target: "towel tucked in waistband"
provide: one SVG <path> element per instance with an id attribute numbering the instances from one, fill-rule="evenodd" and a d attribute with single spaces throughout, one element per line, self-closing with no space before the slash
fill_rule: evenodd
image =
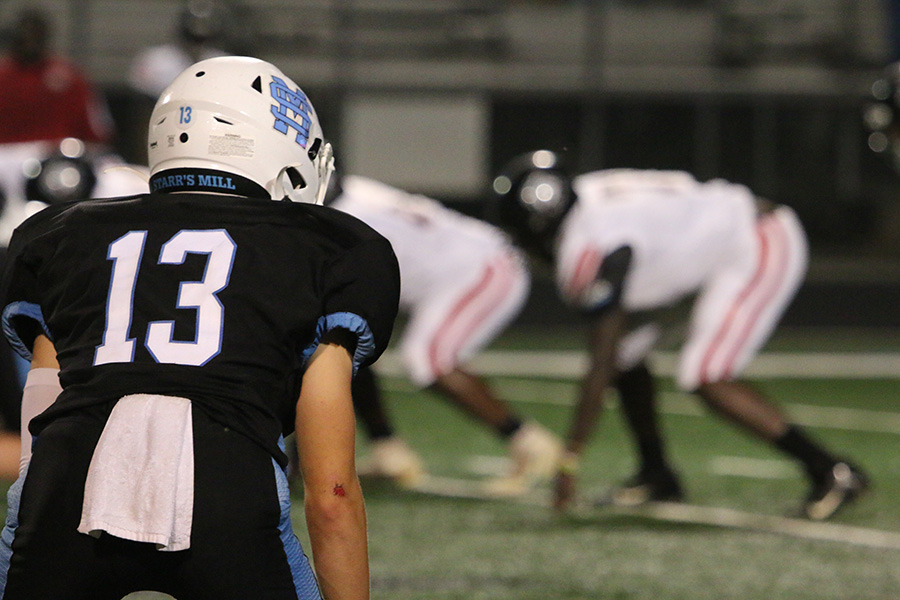
<path id="1" fill-rule="evenodd" d="M 93 455 L 87 476 L 81 522 L 77 531 L 98 537 L 102 532 L 124 539 L 155 544 L 162 551 L 177 551 L 189 548 L 192 521 L 194 468 L 191 403 L 187 398 L 139 394 L 122 397 L 116 404 L 105 426 Z"/>

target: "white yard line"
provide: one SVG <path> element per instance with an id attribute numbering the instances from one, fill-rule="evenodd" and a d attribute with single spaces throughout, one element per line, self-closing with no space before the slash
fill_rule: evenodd
<path id="1" fill-rule="evenodd" d="M 900 354 L 890 353 L 831 352 L 825 353 L 791 352 L 772 352 L 759 355 L 746 370 L 747 377 L 846 378 L 883 378 L 900 379 Z M 582 376 L 587 366 L 587 354 L 582 351 L 484 351 L 471 361 L 471 369 L 484 374 L 531 377 L 570 378 Z M 670 352 L 659 352 L 654 355 L 653 364 L 659 374 L 670 376 L 674 374 L 677 362 L 677 354 Z M 403 375 L 403 370 L 396 351 L 388 351 L 377 363 L 377 370 L 389 375 Z"/>
<path id="2" fill-rule="evenodd" d="M 579 508 L 576 514 L 583 516 L 594 516 L 600 514 L 622 514 L 650 518 L 661 521 L 709 525 L 782 535 L 806 539 L 846 543 L 867 547 L 900 550 L 900 532 L 855 527 L 832 523 L 825 523 L 745 512 L 731 509 L 675 503 L 651 503 L 640 507 L 628 508 L 605 506 L 597 508 Z M 431 476 L 417 488 L 417 492 L 445 497 L 504 502 L 550 507 L 549 491 L 542 489 L 536 490 L 526 495 L 509 498 L 498 498 L 487 495 L 478 481 Z"/>
<path id="3" fill-rule="evenodd" d="M 513 401 L 564 406 L 572 406 L 576 395 L 570 390 L 571 383 L 583 373 L 585 357 L 579 352 L 484 352 L 473 363 L 473 367 L 482 374 L 529 378 L 549 378 L 569 381 L 547 382 L 542 384 L 567 389 L 538 398 L 527 392 L 533 386 L 528 382 L 503 382 L 506 395 Z M 748 377 L 835 378 L 900 378 L 900 355 L 886 354 L 815 354 L 773 353 L 759 356 L 747 373 Z M 846 430 L 900 434 L 900 412 L 860 409 L 849 407 L 819 406 L 786 401 L 785 406 L 795 423 L 806 426 Z M 688 394 L 677 392 L 661 393 L 660 409 L 662 413 L 704 417 L 707 413 L 699 402 Z M 392 376 L 404 376 L 397 355 L 387 354 L 375 365 L 381 374 Z M 676 357 L 662 353 L 653 363 L 660 366 L 658 373 L 671 376 Z M 615 397 L 611 395 L 609 405 L 614 407 Z M 515 393 L 521 385 L 522 393 Z"/>
<path id="4" fill-rule="evenodd" d="M 674 503 L 656 503 L 634 508 L 606 507 L 586 509 L 588 513 L 627 514 L 671 522 L 691 523 L 743 529 L 808 539 L 848 543 L 868 547 L 900 550 L 900 533 L 750 513 L 730 509 Z M 745 373 L 748 377 L 771 378 L 877 378 L 900 379 L 900 355 L 884 353 L 768 353 L 758 356 Z M 472 362 L 472 370 L 487 375 L 568 380 L 543 385 L 556 385 L 566 389 L 529 402 L 571 407 L 574 399 L 570 384 L 584 373 L 587 363 L 586 353 L 574 351 L 486 351 Z M 881 411 L 789 403 L 787 408 L 795 422 L 806 426 L 900 434 L 900 412 Z M 418 490 L 423 493 L 450 497 L 512 502 L 550 507 L 549 490 L 542 489 L 520 497 L 500 499 L 486 495 L 478 481 L 430 476 Z M 736 457 L 711 457 L 710 469 L 717 474 L 769 478 L 788 477 L 791 465 L 780 461 L 766 461 Z M 688 393 L 662 393 L 660 407 L 663 413 L 705 417 L 706 411 Z M 382 375 L 403 377 L 404 371 L 396 353 L 387 352 L 375 366 Z M 670 376 L 675 372 L 678 357 L 672 353 L 658 353 L 654 358 L 654 365 L 659 375 Z M 505 459 L 500 457 L 475 457 L 471 466 L 483 476 L 497 471 Z M 505 391 L 515 397 L 516 382 L 504 382 Z M 530 397 L 525 391 L 532 386 L 524 381 L 521 397 Z"/>
<path id="5" fill-rule="evenodd" d="M 844 407 L 810 405 L 785 401 L 784 405 L 790 416 L 792 422 L 805 426 L 843 430 L 900 434 L 900 412 L 863 409 Z M 684 416 L 704 416 L 708 413 L 699 402 L 689 394 L 675 392 L 661 394 L 661 411 L 666 414 L 676 414 Z M 898 411 L 900 411 L 900 396 L 898 396 Z"/>
<path id="6" fill-rule="evenodd" d="M 783 535 L 807 539 L 847 543 L 874 548 L 900 550 L 900 533 L 896 532 L 848 526 L 834 523 L 824 523 L 751 513 L 731 509 L 675 503 L 655 503 L 631 509 L 615 508 L 616 512 L 650 517 L 664 521 L 700 524 L 736 528 Z"/>
<path id="7" fill-rule="evenodd" d="M 728 456 L 718 455 L 710 457 L 708 461 L 708 469 L 712 474 L 722 476 L 732 476 L 759 479 L 795 479 L 801 474 L 796 464 L 788 460 L 778 459 L 765 459 L 737 456 Z"/>

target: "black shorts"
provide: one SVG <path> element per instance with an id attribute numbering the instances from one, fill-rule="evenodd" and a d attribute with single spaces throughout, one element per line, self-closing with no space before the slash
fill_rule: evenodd
<path id="1" fill-rule="evenodd" d="M 242 435 L 212 421 L 194 405 L 193 422 L 195 474 L 194 507 L 190 549 L 173 552 L 159 551 L 151 544 L 128 541 L 105 534 L 97 538 L 78 532 L 87 470 L 110 407 L 97 408 L 60 418 L 46 427 L 35 443 L 32 460 L 22 487 L 18 514 L 12 501 L 3 540 L 10 540 L 9 524 L 17 519 L 10 558 L 7 547 L 0 557 L 0 571 L 9 568 L 4 600 L 47 598 L 52 599 L 119 600 L 132 591 L 150 590 L 168 593 L 179 600 L 214 599 L 306 600 L 320 598 L 312 571 L 290 527 L 289 500 L 285 475 L 265 450 Z"/>

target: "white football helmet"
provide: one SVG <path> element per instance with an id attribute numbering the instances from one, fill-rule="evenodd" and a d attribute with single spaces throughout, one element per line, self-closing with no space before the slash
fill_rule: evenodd
<path id="1" fill-rule="evenodd" d="M 151 189 L 155 191 L 198 191 L 269 197 L 277 201 L 287 197 L 292 201 L 322 204 L 334 162 L 331 145 L 326 143 L 315 111 L 304 92 L 275 66 L 256 58 L 224 56 L 201 61 L 186 69 L 161 95 L 151 116 L 148 138 L 148 153 Z"/>

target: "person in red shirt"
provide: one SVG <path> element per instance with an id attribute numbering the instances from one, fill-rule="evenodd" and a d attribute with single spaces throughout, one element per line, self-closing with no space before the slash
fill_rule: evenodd
<path id="1" fill-rule="evenodd" d="M 89 144 L 109 144 L 114 134 L 113 122 L 104 100 L 77 66 L 67 59 L 51 53 L 52 27 L 49 18 L 39 9 L 24 9 L 18 15 L 12 30 L 8 55 L 0 60 L 0 131 L 0 144 L 42 141 L 56 141 L 69 137 L 78 138 Z"/>

